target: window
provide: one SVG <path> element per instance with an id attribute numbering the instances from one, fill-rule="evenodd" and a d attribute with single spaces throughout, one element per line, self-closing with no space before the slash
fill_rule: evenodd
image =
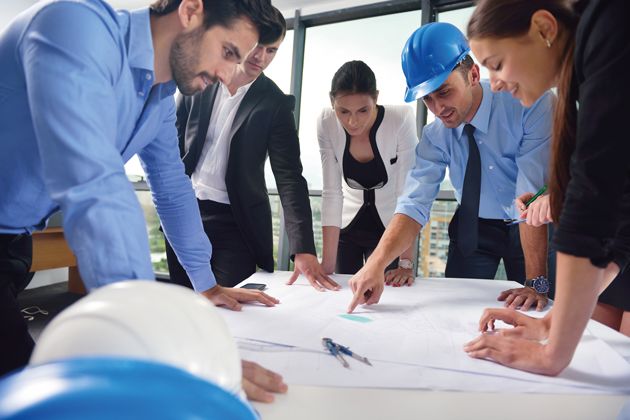
<path id="1" fill-rule="evenodd" d="M 288 30 L 284 40 L 280 46 L 273 61 L 265 71 L 265 75 L 273 80 L 286 94 L 290 94 L 290 89 L 292 66 L 292 60 L 294 30 Z"/>
<path id="2" fill-rule="evenodd" d="M 380 92 L 378 102 L 382 104 L 402 104 L 406 85 L 400 62 L 400 55 L 407 38 L 420 24 L 420 11 L 408 12 L 319 26 L 306 29 L 305 53 L 300 122 L 300 138 L 304 174 L 310 189 L 322 189 L 321 165 L 317 140 L 316 125 L 317 118 L 324 107 L 330 107 L 329 93 L 331 80 L 337 69 L 344 63 L 351 60 L 362 60 L 371 67 L 376 76 L 378 88 Z"/>
<path id="3" fill-rule="evenodd" d="M 462 33 L 466 34 L 466 29 L 469 19 L 474 11 L 474 7 L 466 7 L 468 8 L 459 9 L 451 11 L 440 13 L 438 16 L 438 21 L 450 23 L 457 27 Z M 481 79 L 489 79 L 489 73 L 487 69 L 481 66 L 480 67 Z M 478 61 L 471 52 L 471 55 L 478 65 Z"/>
<path id="4" fill-rule="evenodd" d="M 289 94 L 291 89 L 292 58 L 294 30 L 288 30 L 284 40 L 278 50 L 274 59 L 265 72 L 265 75 L 274 81 L 285 94 Z M 276 183 L 268 158 L 265 167 L 265 179 L 267 188 L 276 189 Z M 277 247 L 277 242 L 273 242 L 275 243 Z M 275 230 L 275 221 L 274 228 Z"/>

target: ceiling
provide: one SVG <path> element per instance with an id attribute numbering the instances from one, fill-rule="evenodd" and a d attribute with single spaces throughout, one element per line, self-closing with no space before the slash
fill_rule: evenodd
<path id="1" fill-rule="evenodd" d="M 272 4 L 282 11 L 286 18 L 293 17 L 296 9 L 300 9 L 303 16 L 327 11 L 340 9 L 365 4 L 375 3 L 383 0 L 272 0 Z M 106 0 L 115 8 L 134 9 L 144 7 L 151 3 L 153 0 Z"/>

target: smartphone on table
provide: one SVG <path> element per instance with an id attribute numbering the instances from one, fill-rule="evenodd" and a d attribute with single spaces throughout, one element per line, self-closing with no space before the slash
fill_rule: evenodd
<path id="1" fill-rule="evenodd" d="M 260 283 L 247 283 L 244 285 L 240 287 L 246 289 L 258 290 L 262 291 L 266 289 L 266 284 Z"/>

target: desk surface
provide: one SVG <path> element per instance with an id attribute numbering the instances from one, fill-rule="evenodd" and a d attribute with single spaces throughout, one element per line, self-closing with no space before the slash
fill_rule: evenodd
<path id="1" fill-rule="evenodd" d="M 456 392 L 408 389 L 384 389 L 310 386 L 302 385 L 290 385 L 287 395 L 277 395 L 274 404 L 254 403 L 255 407 L 264 419 L 293 419 L 298 418 L 302 420 L 319 419 L 358 419 L 365 420 L 433 418 L 446 419 L 529 419 L 533 418 L 542 419 L 617 419 L 625 404 L 630 404 L 630 395 L 543 394 L 499 393 Z M 614 348 L 621 356 L 630 362 L 630 339 L 592 320 L 589 326 L 590 331 Z"/>

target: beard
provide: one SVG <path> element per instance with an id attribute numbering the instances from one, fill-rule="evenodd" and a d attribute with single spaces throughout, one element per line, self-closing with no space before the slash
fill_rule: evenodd
<path id="1" fill-rule="evenodd" d="M 200 47 L 204 32 L 204 28 L 199 28 L 191 32 L 180 34 L 174 41 L 170 51 L 169 61 L 173 78 L 180 92 L 186 96 L 191 96 L 198 92 L 200 89 L 194 86 L 194 79 L 199 76 L 204 76 L 214 84 L 217 80 L 206 73 L 196 73 L 199 63 L 200 51 Z"/>

